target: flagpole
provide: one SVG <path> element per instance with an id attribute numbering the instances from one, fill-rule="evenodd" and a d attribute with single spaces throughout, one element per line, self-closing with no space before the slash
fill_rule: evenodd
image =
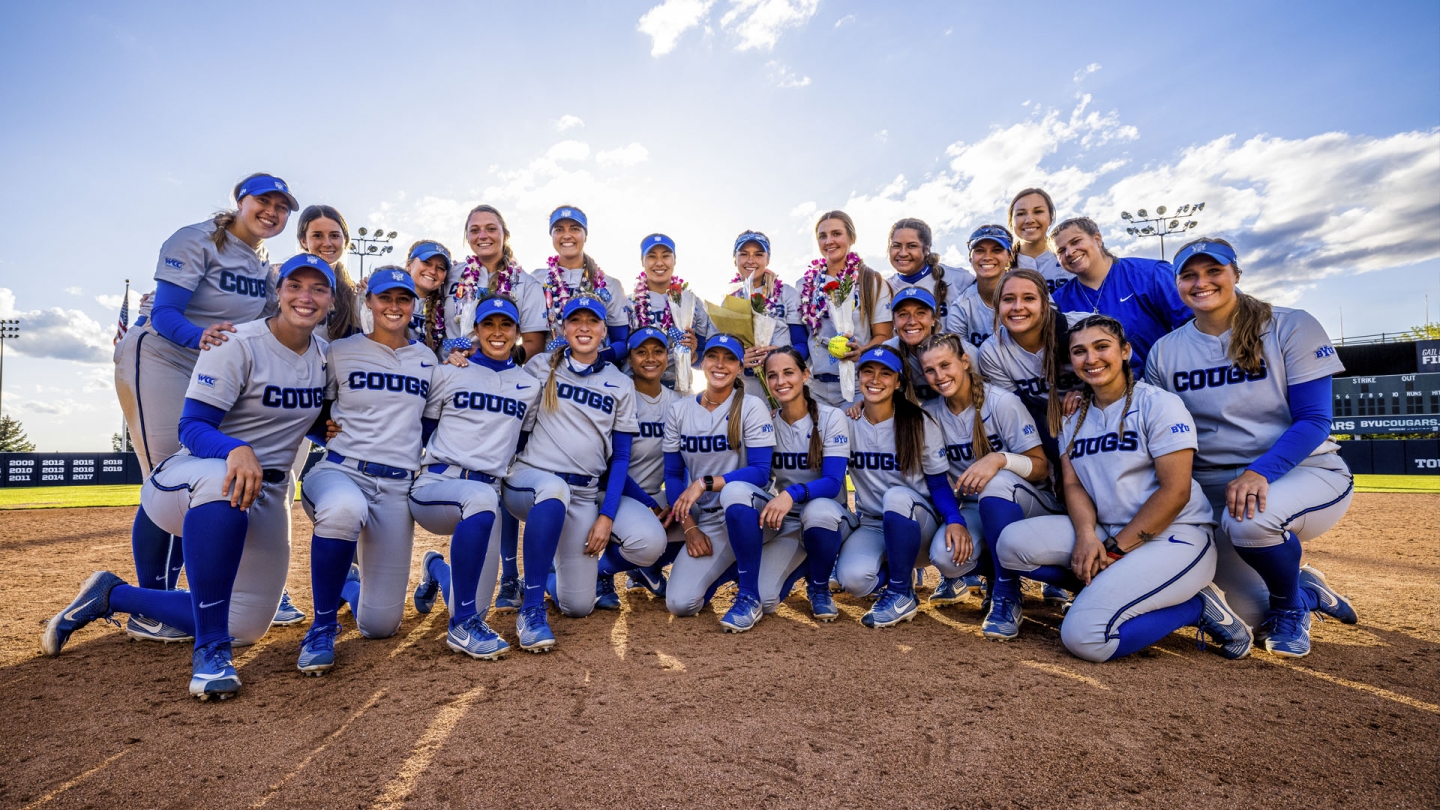
<path id="1" fill-rule="evenodd" d="M 121 452 L 128 452 L 132 450 L 128 429 L 122 409 L 122 426 L 120 434 L 122 440 L 121 445 Z M 130 281 L 127 277 L 124 297 L 121 304 L 126 308 L 127 321 L 128 319 L 128 297 L 130 286 Z M 126 327 L 128 331 L 129 324 L 127 322 Z"/>

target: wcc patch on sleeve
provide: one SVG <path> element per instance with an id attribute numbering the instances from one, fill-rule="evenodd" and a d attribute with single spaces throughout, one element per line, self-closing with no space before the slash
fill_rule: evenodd
<path id="1" fill-rule="evenodd" d="M 213 388 L 216 383 L 216 379 L 213 375 L 203 374 L 196 374 L 196 380 L 198 384 Z"/>

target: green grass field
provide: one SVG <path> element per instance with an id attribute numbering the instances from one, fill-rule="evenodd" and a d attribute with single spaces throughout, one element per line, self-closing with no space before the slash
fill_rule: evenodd
<path id="1" fill-rule="evenodd" d="M 136 506 L 139 502 L 139 486 L 71 486 L 67 487 L 44 487 L 0 488 L 0 510 L 79 507 L 105 507 Z M 1440 493 L 1440 476 L 1403 476 L 1359 475 L 1356 479 L 1356 491 L 1363 493 Z"/>

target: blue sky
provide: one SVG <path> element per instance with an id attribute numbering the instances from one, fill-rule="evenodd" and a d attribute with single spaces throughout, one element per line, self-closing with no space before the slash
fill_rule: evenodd
<path id="1" fill-rule="evenodd" d="M 506 212 L 519 260 L 535 268 L 550 254 L 544 216 L 562 201 L 583 206 L 592 220 L 590 252 L 629 288 L 637 271 L 639 237 L 662 230 L 678 240 L 679 273 L 707 295 L 721 295 L 731 274 L 729 244 L 746 227 L 769 232 L 781 276 L 794 278 L 816 251 L 809 235 L 815 212 L 842 206 L 858 219 L 861 253 L 881 269 L 886 228 L 900 216 L 919 215 L 936 227 L 937 247 L 952 260 L 974 226 L 1000 219 L 1012 192 L 1037 183 L 1054 191 L 1062 212 L 1095 216 L 1120 254 L 1158 256 L 1158 244 L 1128 241 L 1119 210 L 1206 200 L 1202 229 L 1239 242 L 1248 289 L 1283 304 L 1308 308 L 1338 337 L 1342 306 L 1346 335 L 1402 328 L 1424 320 L 1424 295 L 1440 320 L 1440 3 L 1381 3 L 1362 13 L 1341 3 L 1213 3 L 1184 7 L 1031 3 L 1016 17 L 1013 4 L 844 2 L 840 0 L 652 0 L 636 3 L 244 4 L 244 17 L 213 4 L 7 3 L 0 35 L 1 127 L 0 318 L 21 317 L 25 333 L 6 348 L 4 411 L 20 419 L 42 450 L 101 449 L 121 421 L 113 394 L 110 339 L 125 278 L 148 291 L 159 245 L 172 231 L 224 207 L 234 181 L 254 170 L 286 177 L 302 201 L 335 204 L 355 227 L 380 224 L 401 232 L 400 242 L 436 237 L 460 253 L 463 212 L 483 200 Z M 277 261 L 296 251 L 293 225 L 269 244 Z"/>

